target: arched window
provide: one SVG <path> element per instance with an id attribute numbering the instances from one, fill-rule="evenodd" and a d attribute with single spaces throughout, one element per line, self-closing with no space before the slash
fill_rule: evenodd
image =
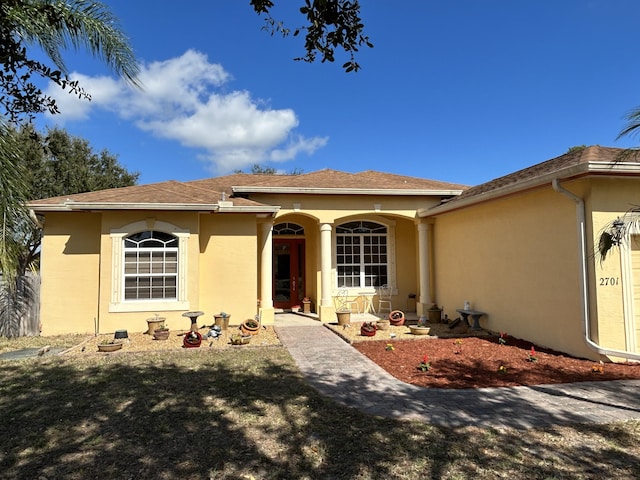
<path id="1" fill-rule="evenodd" d="M 177 236 L 154 230 L 139 232 L 123 238 L 124 258 L 123 266 L 124 296 L 124 301 L 149 300 L 176 300 L 178 289 L 178 253 L 179 241 Z"/>
<path id="2" fill-rule="evenodd" d="M 376 287 L 389 283 L 388 228 L 384 225 L 369 221 L 353 221 L 336 226 L 336 243 L 337 287 Z"/>
<path id="3" fill-rule="evenodd" d="M 291 235 L 302 236 L 305 234 L 304 229 L 305 228 L 300 225 L 294 223 L 285 222 L 274 225 L 273 230 L 273 235 Z"/>

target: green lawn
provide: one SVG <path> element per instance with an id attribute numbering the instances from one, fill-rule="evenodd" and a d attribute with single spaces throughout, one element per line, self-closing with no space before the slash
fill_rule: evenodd
<path id="1" fill-rule="evenodd" d="M 64 358 L 50 357 L 0 362 L 0 478 L 47 479 L 343 479 L 625 479 L 640 478 L 640 422 L 534 429 L 525 431 L 472 428 L 437 428 L 425 424 L 376 418 L 339 405 L 317 394 L 305 383 L 287 351 L 281 348 L 251 348 L 228 351 L 189 351 Z"/>

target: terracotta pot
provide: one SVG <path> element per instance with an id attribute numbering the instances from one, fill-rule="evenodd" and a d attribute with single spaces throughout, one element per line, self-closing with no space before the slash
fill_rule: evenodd
<path id="1" fill-rule="evenodd" d="M 115 343 L 111 344 L 99 344 L 97 349 L 101 352 L 113 352 L 121 349 L 123 345 L 121 344 L 123 343 Z"/>
<path id="2" fill-rule="evenodd" d="M 251 323 L 256 325 L 255 326 L 249 325 L 247 321 L 243 322 L 240 327 L 241 330 L 243 334 L 248 335 L 256 335 L 259 333 L 260 325 L 256 322 L 252 320 Z"/>
<path id="3" fill-rule="evenodd" d="M 153 332 L 153 336 L 154 340 L 167 340 L 169 337 L 170 331 L 168 330 L 156 330 Z"/>
<path id="4" fill-rule="evenodd" d="M 404 325 L 405 320 L 405 316 L 403 312 L 399 310 L 395 310 L 391 312 L 390 312 L 388 317 L 391 324 L 391 325 L 398 326 Z"/>
<path id="5" fill-rule="evenodd" d="M 375 336 L 376 332 L 376 328 L 375 325 L 371 324 L 363 324 L 361 327 L 360 331 L 362 336 Z"/>
<path id="6" fill-rule="evenodd" d="M 202 335 L 198 332 L 190 332 L 185 334 L 183 340 L 183 346 L 186 348 L 195 348 L 200 347 L 202 339 Z"/>

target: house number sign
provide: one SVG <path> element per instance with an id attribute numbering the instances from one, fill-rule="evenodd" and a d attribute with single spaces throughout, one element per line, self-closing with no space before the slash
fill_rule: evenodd
<path id="1" fill-rule="evenodd" d="M 619 285 L 619 277 L 600 277 L 599 281 L 599 285 L 602 286 L 615 286 Z"/>

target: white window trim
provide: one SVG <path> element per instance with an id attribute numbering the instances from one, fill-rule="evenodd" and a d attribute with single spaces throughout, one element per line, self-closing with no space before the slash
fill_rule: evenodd
<path id="1" fill-rule="evenodd" d="M 333 296 L 337 295 L 338 287 L 337 250 L 337 235 L 336 231 L 338 226 L 354 221 L 368 221 L 384 225 L 387 229 L 387 242 L 388 252 L 387 256 L 388 260 L 387 265 L 388 270 L 387 275 L 388 284 L 393 287 L 393 295 L 397 294 L 396 271 L 396 243 L 395 238 L 396 224 L 394 221 L 378 216 L 361 217 L 343 219 L 334 222 L 332 232 L 332 253 L 333 275 Z M 358 295 L 363 292 L 377 292 L 377 288 L 372 286 L 361 286 L 359 287 L 346 287 L 348 291 L 349 295 Z"/>
<path id="2" fill-rule="evenodd" d="M 187 267 L 189 231 L 167 222 L 152 220 L 145 220 L 132 223 L 110 231 L 112 247 L 112 256 L 111 297 L 109 305 L 109 312 L 175 311 L 186 310 L 190 309 L 187 299 Z M 132 234 L 148 230 L 159 231 L 173 235 L 178 238 L 178 287 L 176 300 L 124 300 L 124 238 Z"/>

